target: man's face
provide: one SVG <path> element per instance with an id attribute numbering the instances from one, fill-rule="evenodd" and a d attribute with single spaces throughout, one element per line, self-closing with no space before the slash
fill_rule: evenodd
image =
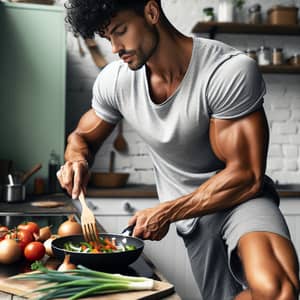
<path id="1" fill-rule="evenodd" d="M 150 58 L 156 50 L 159 40 L 158 32 L 154 26 L 150 24 L 141 16 L 132 11 L 125 11 L 118 13 L 116 17 L 112 18 L 111 22 L 105 31 L 103 37 L 109 40 L 112 46 L 112 53 L 118 53 L 119 57 L 124 60 L 132 70 L 136 70 L 142 67 Z"/>

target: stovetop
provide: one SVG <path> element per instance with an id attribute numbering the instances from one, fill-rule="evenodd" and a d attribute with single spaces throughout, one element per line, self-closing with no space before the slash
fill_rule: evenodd
<path id="1" fill-rule="evenodd" d="M 12 215 L 0 216 L 0 224 L 7 226 L 10 228 L 15 228 L 19 224 L 25 221 L 32 221 L 37 223 L 41 227 L 48 226 L 52 225 L 51 229 L 53 233 L 56 233 L 60 224 L 68 219 L 68 215 L 39 215 L 39 216 L 27 214 L 21 214 L 23 215 L 15 214 L 17 215 L 10 214 Z M 157 279 L 151 267 L 145 261 L 141 255 L 135 262 L 126 268 L 121 270 L 114 270 L 114 274 L 116 272 L 126 275 L 136 276 L 140 276 Z M 7 277 L 15 275 L 20 273 L 27 272 L 31 271 L 30 267 L 30 263 L 25 261 L 26 260 L 22 260 L 14 264 L 6 265 L 0 264 L 0 277 Z"/>

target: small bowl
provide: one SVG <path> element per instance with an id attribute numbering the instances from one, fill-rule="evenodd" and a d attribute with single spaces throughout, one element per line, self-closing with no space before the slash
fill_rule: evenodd
<path id="1" fill-rule="evenodd" d="M 93 186 L 98 187 L 105 187 L 109 188 L 120 187 L 124 186 L 127 182 L 130 174 L 128 173 L 119 173 L 109 172 L 111 173 L 92 172 L 90 180 L 90 182 Z"/>

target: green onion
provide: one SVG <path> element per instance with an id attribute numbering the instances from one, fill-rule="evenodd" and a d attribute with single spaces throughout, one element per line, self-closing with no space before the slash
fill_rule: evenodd
<path id="1" fill-rule="evenodd" d="M 153 289 L 154 285 L 153 279 L 143 277 L 127 276 L 119 274 L 112 274 L 104 272 L 95 271 L 80 265 L 78 265 L 77 269 L 60 272 L 62 271 L 49 270 L 43 266 L 41 262 L 32 263 L 32 268 L 40 272 L 13 276 L 13 278 L 21 280 L 37 280 L 41 282 L 38 288 L 32 290 L 24 296 L 36 293 L 41 293 L 41 296 L 36 300 L 47 300 L 61 298 L 66 298 L 70 300 L 74 300 L 93 295 L 97 295 L 111 293 L 136 290 L 149 290 Z"/>

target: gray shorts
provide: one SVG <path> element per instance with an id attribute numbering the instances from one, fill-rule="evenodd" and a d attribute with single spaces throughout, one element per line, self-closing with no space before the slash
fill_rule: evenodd
<path id="1" fill-rule="evenodd" d="M 239 239 L 246 233 L 257 231 L 264 231 L 276 233 L 290 240 L 289 230 L 273 194 L 269 192 L 265 192 L 264 194 L 241 204 L 232 209 L 203 216 L 198 221 L 194 231 L 189 235 L 183 237 L 189 256 L 194 276 L 204 300 L 231 300 L 247 286 L 242 266 L 236 251 Z"/>

